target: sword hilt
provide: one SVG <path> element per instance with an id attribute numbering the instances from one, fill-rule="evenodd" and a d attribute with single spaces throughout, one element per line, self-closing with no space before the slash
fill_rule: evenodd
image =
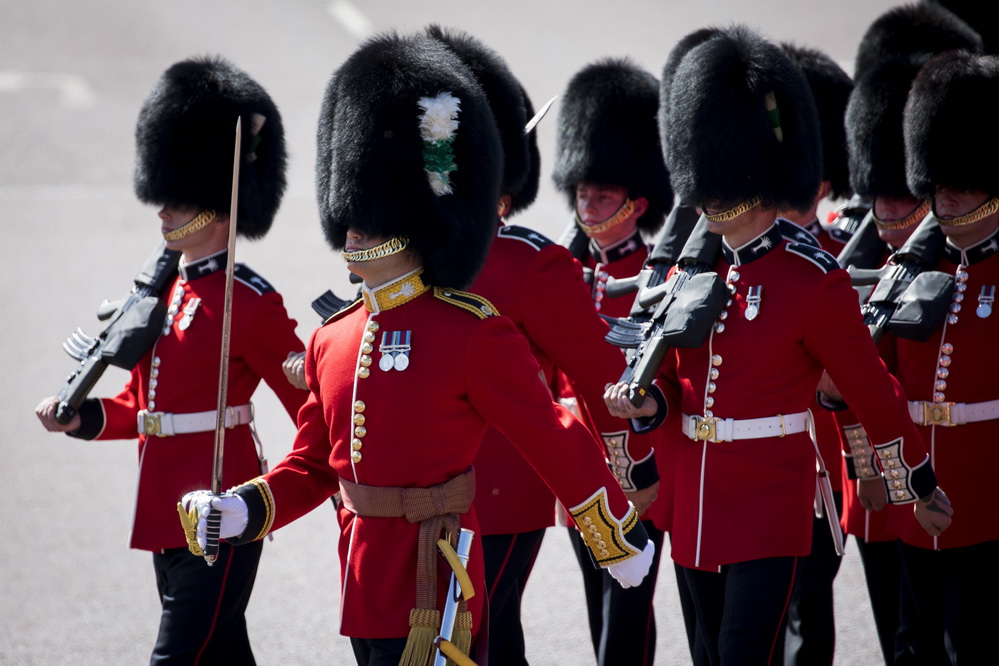
<path id="1" fill-rule="evenodd" d="M 206 519 L 206 545 L 204 549 L 204 558 L 208 566 L 212 566 L 218 558 L 222 515 L 218 509 L 211 508 Z"/>

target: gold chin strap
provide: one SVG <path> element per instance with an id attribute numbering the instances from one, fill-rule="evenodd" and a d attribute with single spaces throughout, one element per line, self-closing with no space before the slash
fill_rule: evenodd
<path id="1" fill-rule="evenodd" d="M 631 199 L 627 199 L 613 216 L 606 221 L 590 226 L 582 222 L 579 217 L 577 212 L 575 218 L 576 223 L 586 236 L 590 237 L 601 234 L 614 227 L 624 222 L 634 211 L 635 207 L 634 203 Z"/>
<path id="2" fill-rule="evenodd" d="M 177 241 L 189 236 L 207 227 L 216 217 L 216 211 L 210 208 L 203 211 L 187 223 L 179 228 L 162 235 L 166 241 Z"/>
<path id="3" fill-rule="evenodd" d="M 400 252 L 408 246 L 408 238 L 404 237 L 393 237 L 387 241 L 374 247 L 353 252 L 343 252 L 343 258 L 349 262 L 361 262 L 370 261 L 386 257 Z"/>
<path id="4" fill-rule="evenodd" d="M 724 222 L 729 221 L 745 213 L 759 205 L 763 199 L 760 195 L 746 200 L 732 208 L 718 213 L 710 214 L 705 214 L 706 219 L 711 222 Z"/>
<path id="5" fill-rule="evenodd" d="M 944 218 L 936 216 L 941 226 L 957 227 L 969 225 L 979 221 L 999 211 L 999 198 L 993 197 L 974 210 L 964 215 L 950 218 Z"/>
<path id="6" fill-rule="evenodd" d="M 930 201 L 923 201 L 914 211 L 904 218 L 896 221 L 885 221 L 879 218 L 874 214 L 872 209 L 872 219 L 878 229 L 889 231 L 903 229 L 918 223 L 930 212 Z"/>

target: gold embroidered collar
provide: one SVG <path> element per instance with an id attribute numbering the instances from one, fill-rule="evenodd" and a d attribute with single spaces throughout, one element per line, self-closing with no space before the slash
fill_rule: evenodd
<path id="1" fill-rule="evenodd" d="M 363 284 L 361 288 L 361 295 L 366 309 L 370 312 L 379 312 L 400 306 L 412 300 L 427 291 L 430 287 L 423 282 L 421 276 L 424 268 L 419 268 L 391 282 L 373 289 L 369 288 Z"/>

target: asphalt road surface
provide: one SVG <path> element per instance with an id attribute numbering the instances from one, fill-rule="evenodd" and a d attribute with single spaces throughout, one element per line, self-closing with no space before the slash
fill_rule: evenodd
<path id="1" fill-rule="evenodd" d="M 329 287 L 344 297 L 352 293 L 342 263 L 323 243 L 313 195 L 314 130 L 322 95 L 328 77 L 367 35 L 386 30 L 412 31 L 432 22 L 467 30 L 504 55 L 538 106 L 559 92 L 578 69 L 603 56 L 628 56 L 658 76 L 675 41 L 696 28 L 745 22 L 773 39 L 824 49 L 850 71 L 859 39 L 870 22 L 894 3 L 883 0 L 798 1 L 742 0 L 576 2 L 507 0 L 503 2 L 263 0 L 88 0 L 7 0 L 0 5 L 0 284 L 6 284 L 0 350 L 0 485 L 0 664 L 139 664 L 148 661 L 160 614 L 149 553 L 127 549 L 137 459 L 135 441 L 84 442 L 44 432 L 32 412 L 39 399 L 56 392 L 75 363 L 61 351 L 61 342 L 78 326 L 95 335 L 100 329 L 94 310 L 103 299 L 124 296 L 141 264 L 159 240 L 156 211 L 137 202 L 131 191 L 134 125 L 140 105 L 163 70 L 176 61 L 196 54 L 221 53 L 267 87 L 283 114 L 290 154 L 289 190 L 269 237 L 257 243 L 240 243 L 236 255 L 278 286 L 304 340 L 320 322 L 308 304 Z M 266 547 L 247 619 L 259 664 L 353 664 L 348 642 L 338 634 L 338 571 L 334 514 L 327 504 L 278 533 Z M 564 529 L 550 530 L 525 599 L 528 656 L 535 665 L 592 663 L 581 584 Z M 880 659 L 855 546 L 851 542 L 836 584 L 838 631 L 837 664 L 876 664 Z M 571 217 L 549 181 L 558 104 L 538 128 L 543 164 L 542 190 L 534 207 L 514 220 L 556 237 Z M 672 570 L 665 557 L 657 595 L 658 664 L 688 663 Z M 289 450 L 294 428 L 266 387 L 255 396 L 260 429 L 272 464 Z M 92 395 L 113 395 L 125 383 L 125 372 L 111 368 Z"/>

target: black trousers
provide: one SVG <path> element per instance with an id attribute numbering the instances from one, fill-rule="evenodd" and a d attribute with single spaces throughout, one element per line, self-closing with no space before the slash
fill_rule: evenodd
<path id="1" fill-rule="evenodd" d="M 701 637 L 707 662 L 713 666 L 745 664 L 749 666 L 758 666 L 781 663 L 783 659 L 783 645 L 786 622 L 786 613 L 793 587 L 797 558 L 783 557 L 755 560 L 723 566 L 720 573 L 682 568 L 694 605 L 698 626 L 694 634 Z"/>
<path id="2" fill-rule="evenodd" d="M 598 666 L 623 666 L 652 664 L 655 656 L 656 630 L 653 601 L 661 555 L 664 533 L 656 528 L 651 521 L 641 521 L 649 537 L 655 545 L 655 555 L 648 574 L 639 586 L 625 589 L 605 570 L 596 567 L 576 528 L 569 528 L 570 539 L 582 574 L 592 643 Z"/>
<path id="3" fill-rule="evenodd" d="M 880 646 L 885 664 L 893 664 L 895 656 L 895 640 L 899 625 L 899 614 L 902 572 L 897 540 L 869 543 L 860 538 L 855 538 L 863 567 L 874 620 Z"/>
<path id="4" fill-rule="evenodd" d="M 977 664 L 996 663 L 995 636 L 999 623 L 999 540 L 965 547 L 935 551 L 913 547 L 900 542 L 899 546 L 903 572 L 903 584 L 909 593 L 901 596 L 900 628 L 896 644 L 896 665 Z"/>
<path id="5" fill-rule="evenodd" d="M 812 548 L 809 555 L 799 559 L 793 594 L 789 608 L 785 642 L 784 665 L 789 666 L 832 666 L 835 647 L 835 622 L 833 598 L 833 584 L 843 559 L 836 552 L 833 538 L 827 518 L 813 519 Z M 834 496 L 837 518 L 842 510 L 842 494 L 837 492 Z"/>
<path id="6" fill-rule="evenodd" d="M 521 600 L 547 529 L 543 528 L 532 532 L 483 536 L 481 542 L 483 546 L 488 607 L 488 660 L 490 664 L 517 666 L 527 666 L 525 643 L 521 618 Z"/>
<path id="7" fill-rule="evenodd" d="M 151 665 L 199 664 L 203 666 L 218 664 L 253 665 L 255 661 L 248 638 L 244 614 L 250 598 L 262 549 L 262 541 L 237 547 L 221 542 L 217 561 L 210 568 L 202 557 L 194 556 L 185 547 L 153 554 L 153 562 L 162 609 L 159 632 L 150 661 Z"/>
<path id="8" fill-rule="evenodd" d="M 351 646 L 358 666 L 397 666 L 404 651 L 407 638 L 382 639 L 372 639 L 350 638 Z"/>

